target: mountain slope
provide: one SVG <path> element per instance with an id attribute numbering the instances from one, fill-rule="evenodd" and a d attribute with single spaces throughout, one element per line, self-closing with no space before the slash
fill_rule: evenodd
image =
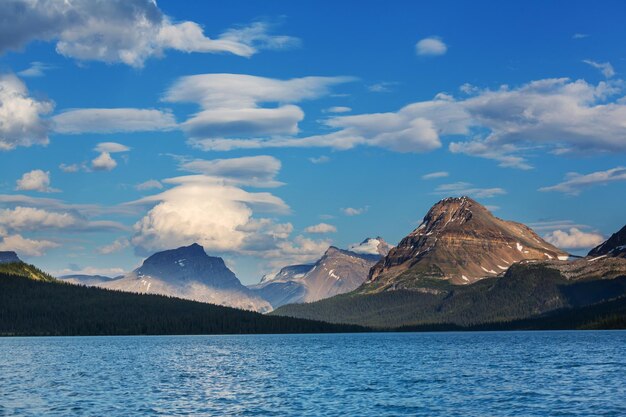
<path id="1" fill-rule="evenodd" d="M 271 317 L 248 311 L 156 295 L 144 295 L 105 290 L 100 288 L 73 285 L 57 281 L 38 281 L 25 277 L 0 273 L 0 336 L 112 335 L 211 334 L 346 332 L 367 330 L 362 328 L 331 325 L 326 323 Z"/>
<path id="2" fill-rule="evenodd" d="M 510 265 L 525 259 L 567 259 L 567 254 L 546 242 L 529 228 L 523 224 L 502 220 L 494 216 L 484 207 L 468 197 L 442 199 L 431 208 L 419 226 L 390 251 L 388 255 L 374 266 L 370 272 L 367 282 L 361 290 L 365 292 L 374 292 L 387 290 L 419 288 L 430 280 L 442 280 L 455 284 L 470 284 L 486 277 L 494 277 L 506 271 Z"/>
<path id="3" fill-rule="evenodd" d="M 352 291 L 357 288 L 364 282 L 371 267 L 380 259 L 382 255 L 388 253 L 390 246 L 380 238 L 367 239 L 357 245 L 353 245 L 350 250 L 344 250 L 331 246 L 314 265 L 296 265 L 285 267 L 273 277 L 264 277 L 258 285 L 249 287 L 262 297 L 270 302 L 274 308 L 290 303 L 311 302 Z"/>
<path id="4" fill-rule="evenodd" d="M 433 279 L 429 291 L 400 289 L 395 291 L 385 291 L 367 294 L 357 291 L 308 304 L 294 304 L 283 306 L 270 314 L 276 315 L 362 325 L 384 328 L 437 324 L 443 323 L 462 326 L 471 326 L 530 318 L 564 308 L 578 308 L 626 296 L 626 260 L 617 258 L 604 258 L 598 260 L 582 259 L 571 262 L 553 261 L 527 261 L 515 264 L 501 277 L 486 278 L 470 285 L 452 285 L 449 281 Z"/>
<path id="5" fill-rule="evenodd" d="M 156 253 L 145 260 L 142 266 L 121 278 L 106 282 L 97 284 L 99 287 L 137 293 L 159 294 L 203 302 L 262 312 L 271 311 L 271 305 L 246 287 L 242 285 L 233 272 L 228 269 L 221 258 L 208 256 L 200 245 L 193 244 L 188 246 Z"/>
<path id="6" fill-rule="evenodd" d="M 609 239 L 598 246 L 594 248 L 589 252 L 588 256 L 595 257 L 605 256 L 626 258 L 626 225 L 622 229 L 612 235 Z"/>

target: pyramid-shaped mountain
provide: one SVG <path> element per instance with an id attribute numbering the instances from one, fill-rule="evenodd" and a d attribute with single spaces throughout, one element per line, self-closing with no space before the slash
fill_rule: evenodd
<path id="1" fill-rule="evenodd" d="M 203 246 L 194 244 L 176 249 L 159 252 L 147 258 L 139 268 L 120 278 L 96 285 L 105 288 L 133 292 L 158 294 L 263 312 L 271 310 L 269 303 L 258 296 L 242 284 L 232 271 L 226 266 L 222 258 L 209 256 L 205 252 Z"/>
<path id="2" fill-rule="evenodd" d="M 528 227 L 520 223 L 502 220 L 492 215 L 485 207 L 468 197 L 442 199 L 431 208 L 419 226 L 405 238 L 371 269 L 367 282 L 362 288 L 363 292 L 408 288 L 418 288 L 424 286 L 425 282 L 435 283 L 439 280 L 445 280 L 453 284 L 470 284 L 483 278 L 496 276 L 504 272 L 513 264 L 522 260 L 537 259 L 545 260 L 556 259 L 567 259 L 568 254 L 546 242 Z"/>

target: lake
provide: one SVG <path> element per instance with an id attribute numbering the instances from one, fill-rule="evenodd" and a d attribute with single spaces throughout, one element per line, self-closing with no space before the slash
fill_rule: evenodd
<path id="1" fill-rule="evenodd" d="M 71 415 L 114 416 L 147 415 L 339 415 L 384 416 L 388 415 L 467 416 L 626 415 L 626 331 L 403 333 L 217 336 L 0 338 L 0 415 L 52 416 Z"/>

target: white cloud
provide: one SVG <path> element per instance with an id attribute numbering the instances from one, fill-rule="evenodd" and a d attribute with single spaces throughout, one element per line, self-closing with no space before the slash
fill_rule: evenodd
<path id="1" fill-rule="evenodd" d="M 54 66 L 46 64 L 42 62 L 35 61 L 30 64 L 30 67 L 24 70 L 18 72 L 17 75 L 24 77 L 40 77 L 44 76 L 46 71 L 55 68 Z"/>
<path id="2" fill-rule="evenodd" d="M 435 194 L 450 196 L 470 196 L 478 198 L 490 198 L 499 195 L 507 194 L 504 189 L 495 187 L 493 188 L 483 188 L 475 187 L 471 184 L 466 182 L 455 182 L 457 183 L 443 184 L 435 188 Z"/>
<path id="3" fill-rule="evenodd" d="M 328 94 L 332 86 L 353 80 L 348 77 L 309 77 L 281 80 L 238 74 L 204 74 L 179 78 L 165 94 L 164 100 L 170 102 L 190 102 L 199 104 L 202 110 L 180 125 L 192 138 L 216 140 L 234 136 L 272 136 L 286 134 L 290 135 L 298 133 L 298 124 L 304 117 L 304 112 L 293 103 L 317 98 Z M 270 103 L 276 103 L 278 107 L 261 107 Z"/>
<path id="4" fill-rule="evenodd" d="M 416 54 L 424 56 L 435 56 L 444 55 L 447 51 L 447 45 L 443 42 L 441 38 L 437 37 L 427 37 L 417 42 L 416 47 Z"/>
<path id="5" fill-rule="evenodd" d="M 626 104 L 619 101 L 607 102 L 609 98 L 621 93 L 621 84 L 616 82 L 601 82 L 594 86 L 582 80 L 574 81 L 565 78 L 534 81 L 514 89 L 504 86 L 495 91 L 485 90 L 470 98 L 457 102 L 468 114 L 466 123 L 489 130 L 487 136 L 473 141 L 450 143 L 450 150 L 493 159 L 500 161 L 500 165 L 526 169 L 531 167 L 519 153 L 529 148 L 542 147 L 557 150 L 565 148 L 575 151 L 626 151 L 626 128 L 623 122 L 626 118 Z"/>
<path id="6" fill-rule="evenodd" d="M 130 148 L 122 144 L 121 144 L 114 142 L 105 142 L 97 144 L 97 145 L 94 150 L 98 152 L 118 153 L 130 151 Z"/>
<path id="7" fill-rule="evenodd" d="M 21 178 L 17 180 L 16 185 L 16 190 L 33 191 L 45 192 L 47 193 L 60 191 L 50 187 L 50 172 L 37 169 L 23 174 Z"/>
<path id="8" fill-rule="evenodd" d="M 95 275 L 111 277 L 111 278 L 125 274 L 125 269 L 117 267 L 103 268 L 87 266 L 82 268 L 67 268 L 60 270 L 54 271 L 52 274 L 57 277 L 60 277 L 68 275 Z"/>
<path id="9" fill-rule="evenodd" d="M 329 113 L 346 113 L 351 111 L 353 110 L 349 107 L 343 106 L 333 106 L 335 107 L 331 107 L 324 110 L 324 112 Z"/>
<path id="10" fill-rule="evenodd" d="M 160 181 L 153 179 L 144 182 L 136 185 L 135 188 L 140 191 L 150 190 L 153 189 L 163 189 L 163 186 Z"/>
<path id="11" fill-rule="evenodd" d="M 544 192 L 555 191 L 573 195 L 577 195 L 581 193 L 583 189 L 598 185 L 606 185 L 612 182 L 621 181 L 626 181 L 626 167 L 617 167 L 612 169 L 590 173 L 585 175 L 573 172 L 567 174 L 564 181 L 556 185 L 539 188 L 539 190 Z"/>
<path id="12" fill-rule="evenodd" d="M 149 109 L 121 108 L 89 108 L 69 110 L 65 111 L 52 118 L 54 132 L 67 134 L 100 133 L 133 132 L 150 131 L 166 131 L 176 128 L 177 124 L 173 115 L 168 111 Z"/>
<path id="13" fill-rule="evenodd" d="M 280 199 L 269 193 L 251 193 L 232 185 L 226 185 L 218 178 L 198 175 L 167 179 L 163 181 L 174 186 L 158 194 L 140 199 L 132 204 L 147 204 L 154 205 L 142 219 L 135 224 L 135 234 L 131 241 L 134 246 L 145 252 L 174 247 L 196 242 L 202 245 L 209 251 L 239 251 L 254 250 L 275 246 L 277 240 L 283 239 L 290 228 L 284 224 L 277 224 L 267 219 L 253 218 L 254 210 L 282 213 L 288 212 L 288 206 Z"/>
<path id="14" fill-rule="evenodd" d="M 63 163 L 59 165 L 59 169 L 66 173 L 74 173 L 78 172 L 81 168 L 82 167 L 77 164 L 65 164 Z"/>
<path id="15" fill-rule="evenodd" d="M 345 215 L 350 216 L 355 216 L 363 214 L 363 213 L 367 212 L 368 208 L 367 206 L 365 207 L 359 208 L 355 208 L 351 207 L 343 208 L 341 210 Z"/>
<path id="16" fill-rule="evenodd" d="M 125 238 L 115 239 L 111 244 L 102 246 L 97 249 L 98 253 L 103 254 L 110 254 L 121 251 L 129 246 L 130 244 L 129 240 Z"/>
<path id="17" fill-rule="evenodd" d="M 581 249 L 594 247 L 601 243 L 605 240 L 603 236 L 598 233 L 592 232 L 584 232 L 577 228 L 573 227 L 568 230 L 555 230 L 544 236 L 545 240 L 557 247 L 571 249 Z"/>
<path id="18" fill-rule="evenodd" d="M 398 85 L 398 83 L 396 82 L 388 82 L 382 81 L 384 82 L 380 82 L 367 86 L 368 91 L 376 93 L 387 93 L 392 91 L 394 86 Z"/>
<path id="19" fill-rule="evenodd" d="M 591 60 L 583 60 L 583 62 L 597 69 L 607 78 L 612 78 L 615 74 L 614 68 L 613 67 L 609 62 L 603 63 L 596 62 Z"/>
<path id="20" fill-rule="evenodd" d="M 582 33 L 576 33 L 571 37 L 574 39 L 583 39 L 589 37 L 590 35 Z"/>
<path id="21" fill-rule="evenodd" d="M 319 157 L 312 157 L 308 158 L 311 163 L 316 164 L 321 164 L 326 163 L 330 161 L 330 158 L 327 156 L 323 155 Z"/>
<path id="22" fill-rule="evenodd" d="M 433 172 L 428 174 L 422 175 L 421 179 L 428 180 L 442 178 L 448 177 L 449 175 L 449 173 L 445 171 L 439 171 L 437 172 Z"/>
<path id="23" fill-rule="evenodd" d="M 317 240 L 306 238 L 302 236 L 297 236 L 291 241 L 280 241 L 276 249 L 263 252 L 260 255 L 266 258 L 273 259 L 270 263 L 270 267 L 279 268 L 287 265 L 311 263 L 319 259 L 332 243 L 332 240 Z"/>
<path id="24" fill-rule="evenodd" d="M 109 152 L 101 152 L 98 156 L 91 161 L 91 169 L 98 171 L 111 171 L 117 166 L 117 162 L 112 158 Z"/>
<path id="25" fill-rule="evenodd" d="M 271 187 L 282 185 L 282 183 L 275 181 L 275 177 L 281 169 L 281 161 L 274 157 L 265 155 L 257 155 L 259 156 L 224 159 L 206 160 L 199 159 L 182 163 L 179 167 L 183 170 L 207 176 L 223 178 L 226 182 L 233 184 L 248 185 Z"/>
<path id="26" fill-rule="evenodd" d="M 228 53 L 248 57 L 263 49 L 279 49 L 293 46 L 298 41 L 292 37 L 269 35 L 270 26 L 262 22 L 256 22 L 249 26 L 232 29 L 213 39 L 206 36 L 201 26 L 191 21 L 175 22 L 158 8 L 155 1 L 145 0 L 111 0 L 100 2 L 85 0 L 62 1 L 54 0 L 16 0 L 0 2 L 0 15 L 4 17 L 0 32 L 0 52 L 18 49 L 35 40 L 56 41 L 56 51 L 60 54 L 83 61 L 92 60 L 110 63 L 122 63 L 135 67 L 142 67 L 147 59 L 162 56 L 165 50 L 172 49 L 184 52 L 215 53 Z"/>
<path id="27" fill-rule="evenodd" d="M 552 231 L 562 229 L 568 229 L 572 228 L 583 229 L 587 229 L 591 227 L 583 224 L 578 224 L 570 220 L 551 220 L 549 221 L 541 221 L 527 224 L 529 227 L 536 231 Z"/>
<path id="28" fill-rule="evenodd" d="M 325 223 L 320 223 L 315 225 L 309 226 L 305 228 L 305 232 L 309 233 L 318 234 L 333 233 L 337 232 L 337 228 L 335 226 Z"/>
<path id="29" fill-rule="evenodd" d="M 48 143 L 49 122 L 41 117 L 53 111 L 54 106 L 51 101 L 35 99 L 29 96 L 28 90 L 23 82 L 13 74 L 0 74 L 0 150 L 9 150 L 19 146 L 44 145 Z"/>
<path id="30" fill-rule="evenodd" d="M 12 235 L 8 236 L 4 236 L 0 242 L 0 251 L 15 251 L 18 255 L 35 257 L 39 256 L 43 256 L 48 249 L 59 247 L 59 244 L 48 240 L 37 240 L 25 238 L 20 235 Z"/>
<path id="31" fill-rule="evenodd" d="M 35 207 L 17 206 L 13 208 L 0 209 L 0 223 L 5 230 L 13 232 L 36 231 L 43 229 L 58 229 L 80 231 L 95 231 L 128 230 L 127 227 L 117 222 L 104 220 L 89 221 L 88 219 L 74 211 L 62 210 L 48 210 Z"/>

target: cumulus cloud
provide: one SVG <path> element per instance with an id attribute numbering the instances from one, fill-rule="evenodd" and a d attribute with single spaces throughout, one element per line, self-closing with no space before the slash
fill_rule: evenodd
<path id="1" fill-rule="evenodd" d="M 78 172 L 81 168 L 82 167 L 78 164 L 68 164 L 62 163 L 58 166 L 60 170 L 66 173 L 74 173 Z"/>
<path id="2" fill-rule="evenodd" d="M 573 227 L 568 230 L 555 230 L 544 236 L 545 240 L 557 247 L 569 249 L 582 249 L 594 247 L 601 243 L 605 240 L 601 234 L 593 232 L 585 232 L 575 227 Z"/>
<path id="3" fill-rule="evenodd" d="M 218 178 L 201 175 L 194 175 L 167 179 L 163 181 L 174 186 L 158 194 L 143 198 L 133 203 L 154 205 L 142 219 L 134 225 L 135 234 L 130 242 L 141 251 L 148 252 L 198 242 L 209 251 L 240 251 L 251 250 L 259 247 L 259 240 L 264 240 L 265 247 L 275 245 L 276 240 L 285 238 L 285 232 L 291 228 L 283 224 L 277 224 L 267 219 L 253 217 L 254 210 L 262 212 L 287 213 L 290 208 L 279 198 L 267 192 L 251 193 L 232 185 L 226 185 Z"/>
<path id="4" fill-rule="evenodd" d="M 573 172 L 567 174 L 564 181 L 555 185 L 540 188 L 539 191 L 547 192 L 554 191 L 572 195 L 578 195 L 586 188 L 598 185 L 606 185 L 613 182 L 620 181 L 626 181 L 626 167 L 617 167 L 612 169 L 590 173 L 585 175 Z"/>
<path id="5" fill-rule="evenodd" d="M 16 190 L 47 192 L 45 193 L 56 192 L 60 191 L 50 187 L 50 172 L 37 169 L 23 174 L 21 178 L 17 180 L 16 185 Z"/>
<path id="6" fill-rule="evenodd" d="M 481 188 L 473 186 L 471 183 L 463 182 L 455 182 L 457 183 L 443 184 L 436 188 L 434 193 L 436 194 L 448 196 L 470 196 L 478 198 L 490 198 L 499 195 L 507 194 L 504 189 L 495 187 L 493 188 Z"/>
<path id="7" fill-rule="evenodd" d="M 55 105 L 50 101 L 37 99 L 30 97 L 27 87 L 19 78 L 12 74 L 0 74 L 0 150 L 9 150 L 19 146 L 44 145 L 48 143 L 49 122 L 42 117 L 51 112 Z"/>
<path id="8" fill-rule="evenodd" d="M 260 253 L 265 258 L 273 259 L 270 262 L 270 267 L 279 268 L 288 265 L 310 263 L 320 258 L 333 242 L 330 240 L 318 240 L 306 238 L 302 236 L 297 236 L 292 240 L 288 240 L 280 242 L 275 249 Z"/>
<path id="9" fill-rule="evenodd" d="M 101 152 L 98 156 L 91 161 L 91 168 L 96 171 L 111 171 L 117 166 L 117 162 L 112 158 L 110 152 Z"/>
<path id="10" fill-rule="evenodd" d="M 230 183 L 242 185 L 250 185 L 268 187 L 272 187 L 282 185 L 282 183 L 275 181 L 275 177 L 281 169 L 281 161 L 274 157 L 265 155 L 257 156 L 225 159 L 205 160 L 200 159 L 184 162 L 180 165 L 180 169 L 187 171 L 214 177 L 219 177 Z"/>
<path id="11" fill-rule="evenodd" d="M 238 74 L 204 74 L 179 78 L 164 95 L 164 101 L 179 103 L 184 102 L 198 103 L 202 109 L 180 125 L 192 138 L 216 140 L 226 137 L 291 135 L 298 133 L 298 124 L 304 117 L 304 112 L 293 103 L 317 98 L 329 93 L 331 86 L 352 80 L 348 77 L 309 77 L 281 80 Z M 261 107 L 270 103 L 276 103 L 277 107 Z"/>
<path id="12" fill-rule="evenodd" d="M 110 171 L 114 169 L 117 165 L 117 161 L 112 158 L 111 153 L 119 153 L 126 152 L 130 150 L 130 148 L 124 145 L 118 143 L 112 142 L 103 142 L 105 143 L 100 143 L 93 149 L 96 151 L 101 153 L 91 161 L 91 169 L 98 171 Z"/>
<path id="13" fill-rule="evenodd" d="M 422 176 L 421 178 L 425 180 L 437 179 L 438 178 L 444 178 L 449 176 L 449 173 L 445 171 L 437 171 L 439 172 L 434 172 L 423 175 Z"/>
<path id="14" fill-rule="evenodd" d="M 61 246 L 58 243 L 47 240 L 38 240 L 25 238 L 19 234 L 17 235 L 11 235 L 2 237 L 0 241 L 0 251 L 15 251 L 18 255 L 38 257 L 39 256 L 43 256 L 47 250 Z"/>
<path id="15" fill-rule="evenodd" d="M 117 239 L 110 244 L 102 246 L 97 249 L 97 252 L 101 254 L 111 254 L 122 250 L 128 247 L 130 244 L 129 240 L 125 238 Z"/>
<path id="16" fill-rule="evenodd" d="M 318 234 L 333 233 L 337 232 L 337 228 L 335 226 L 325 223 L 320 223 L 318 224 L 309 226 L 305 228 L 305 232 L 309 233 Z"/>
<path id="17" fill-rule="evenodd" d="M 583 60 L 583 62 L 597 69 L 607 78 L 612 78 L 615 74 L 614 68 L 613 67 L 609 62 L 601 63 L 595 61 L 589 60 Z"/>
<path id="18" fill-rule="evenodd" d="M 153 179 L 144 182 L 136 185 L 135 188 L 140 191 L 150 190 L 155 189 L 163 189 L 163 186 L 161 182 L 157 180 Z"/>
<path id="19" fill-rule="evenodd" d="M 135 132 L 148 131 L 164 131 L 176 128 L 177 124 L 171 112 L 151 109 L 119 108 L 90 108 L 88 109 L 77 109 L 64 111 L 52 118 L 54 132 L 67 134 L 100 133 Z"/>
<path id="20" fill-rule="evenodd" d="M 427 37 L 417 42 L 416 47 L 416 54 L 423 56 L 435 56 L 444 55 L 447 51 L 447 46 L 440 37 Z"/>
<path id="21" fill-rule="evenodd" d="M 226 31 L 216 38 L 208 38 L 199 24 L 191 21 L 176 22 L 159 9 L 154 0 L 117 0 L 101 1 L 79 0 L 68 1 L 50 0 L 7 0 L 0 3 L 0 15 L 4 17 L 0 32 L 0 52 L 19 49 L 34 40 L 56 41 L 56 50 L 59 54 L 82 61 L 92 60 L 110 63 L 122 63 L 135 67 L 142 67 L 147 59 L 162 56 L 165 50 L 171 49 L 189 53 L 229 53 L 245 57 L 251 56 L 261 49 L 277 49 L 294 46 L 297 40 L 291 37 L 270 35 L 270 25 L 260 22 Z"/>

